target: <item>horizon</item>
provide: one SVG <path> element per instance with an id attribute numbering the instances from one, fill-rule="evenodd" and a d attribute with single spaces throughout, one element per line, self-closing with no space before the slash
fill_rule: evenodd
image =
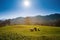
<path id="1" fill-rule="evenodd" d="M 4 20 L 13 19 L 21 17 L 23 18 L 30 17 L 42 16 L 47 16 L 56 14 L 60 14 L 60 13 L 56 13 L 52 14 L 44 15 L 40 15 L 28 16 L 23 16 L 25 17 L 21 16 L 13 18 L 3 18 L 1 19 L 0 17 L 0 20 Z"/>

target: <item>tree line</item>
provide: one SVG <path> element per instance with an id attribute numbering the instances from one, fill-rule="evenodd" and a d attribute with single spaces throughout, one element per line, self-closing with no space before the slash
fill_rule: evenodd
<path id="1" fill-rule="evenodd" d="M 42 22 L 39 20 L 34 20 L 38 22 L 30 22 L 32 21 L 28 16 L 25 20 L 25 24 L 23 25 L 36 25 L 47 26 L 60 26 L 60 19 L 54 20 L 47 20 L 49 21 L 45 20 Z M 9 20 L 0 20 L 0 27 L 2 27 L 8 25 L 13 25 L 15 24 L 11 24 L 11 19 L 7 19 Z M 15 25 L 17 25 L 16 23 Z"/>
<path id="2" fill-rule="evenodd" d="M 10 25 L 10 19 L 6 19 L 8 20 L 0 20 L 0 27 L 7 26 L 5 25 Z"/>

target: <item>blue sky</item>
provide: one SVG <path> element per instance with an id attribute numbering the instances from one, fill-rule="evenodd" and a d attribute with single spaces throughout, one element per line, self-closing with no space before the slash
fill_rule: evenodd
<path id="1" fill-rule="evenodd" d="M 42 15 L 47 15 L 52 14 L 56 12 L 60 13 L 60 0 L 29 0 L 30 5 L 29 6 L 29 7 L 24 6 L 23 2 L 25 1 L 23 0 L 0 0 L 0 19 L 6 19 L 20 17 L 24 17 L 29 16 Z M 23 6 L 22 7 L 22 5 L 23 5 Z"/>

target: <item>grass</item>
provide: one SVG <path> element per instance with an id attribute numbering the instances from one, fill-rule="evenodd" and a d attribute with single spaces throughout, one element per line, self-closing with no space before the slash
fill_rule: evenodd
<path id="1" fill-rule="evenodd" d="M 10 26 L 2 27 L 0 29 L 0 40 L 60 40 L 60 27 L 55 27 L 49 26 L 45 26 L 33 25 L 14 25 Z M 35 27 L 40 29 L 40 31 L 35 31 L 31 32 L 30 29 L 33 28 Z"/>

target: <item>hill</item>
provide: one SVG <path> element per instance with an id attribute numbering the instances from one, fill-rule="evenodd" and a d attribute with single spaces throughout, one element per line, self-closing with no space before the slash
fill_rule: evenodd
<path id="1" fill-rule="evenodd" d="M 56 25 L 58 24 L 59 26 L 60 26 L 59 22 L 60 24 L 60 14 L 56 13 L 54 14 L 52 14 L 44 16 L 39 15 L 31 17 L 28 17 L 30 22 L 30 24 L 34 24 L 45 25 L 53 25 L 51 24 Z M 16 18 L 11 20 L 11 24 L 25 24 L 26 22 L 25 21 L 27 17 L 18 17 Z M 57 24 L 55 24 L 56 22 Z"/>

